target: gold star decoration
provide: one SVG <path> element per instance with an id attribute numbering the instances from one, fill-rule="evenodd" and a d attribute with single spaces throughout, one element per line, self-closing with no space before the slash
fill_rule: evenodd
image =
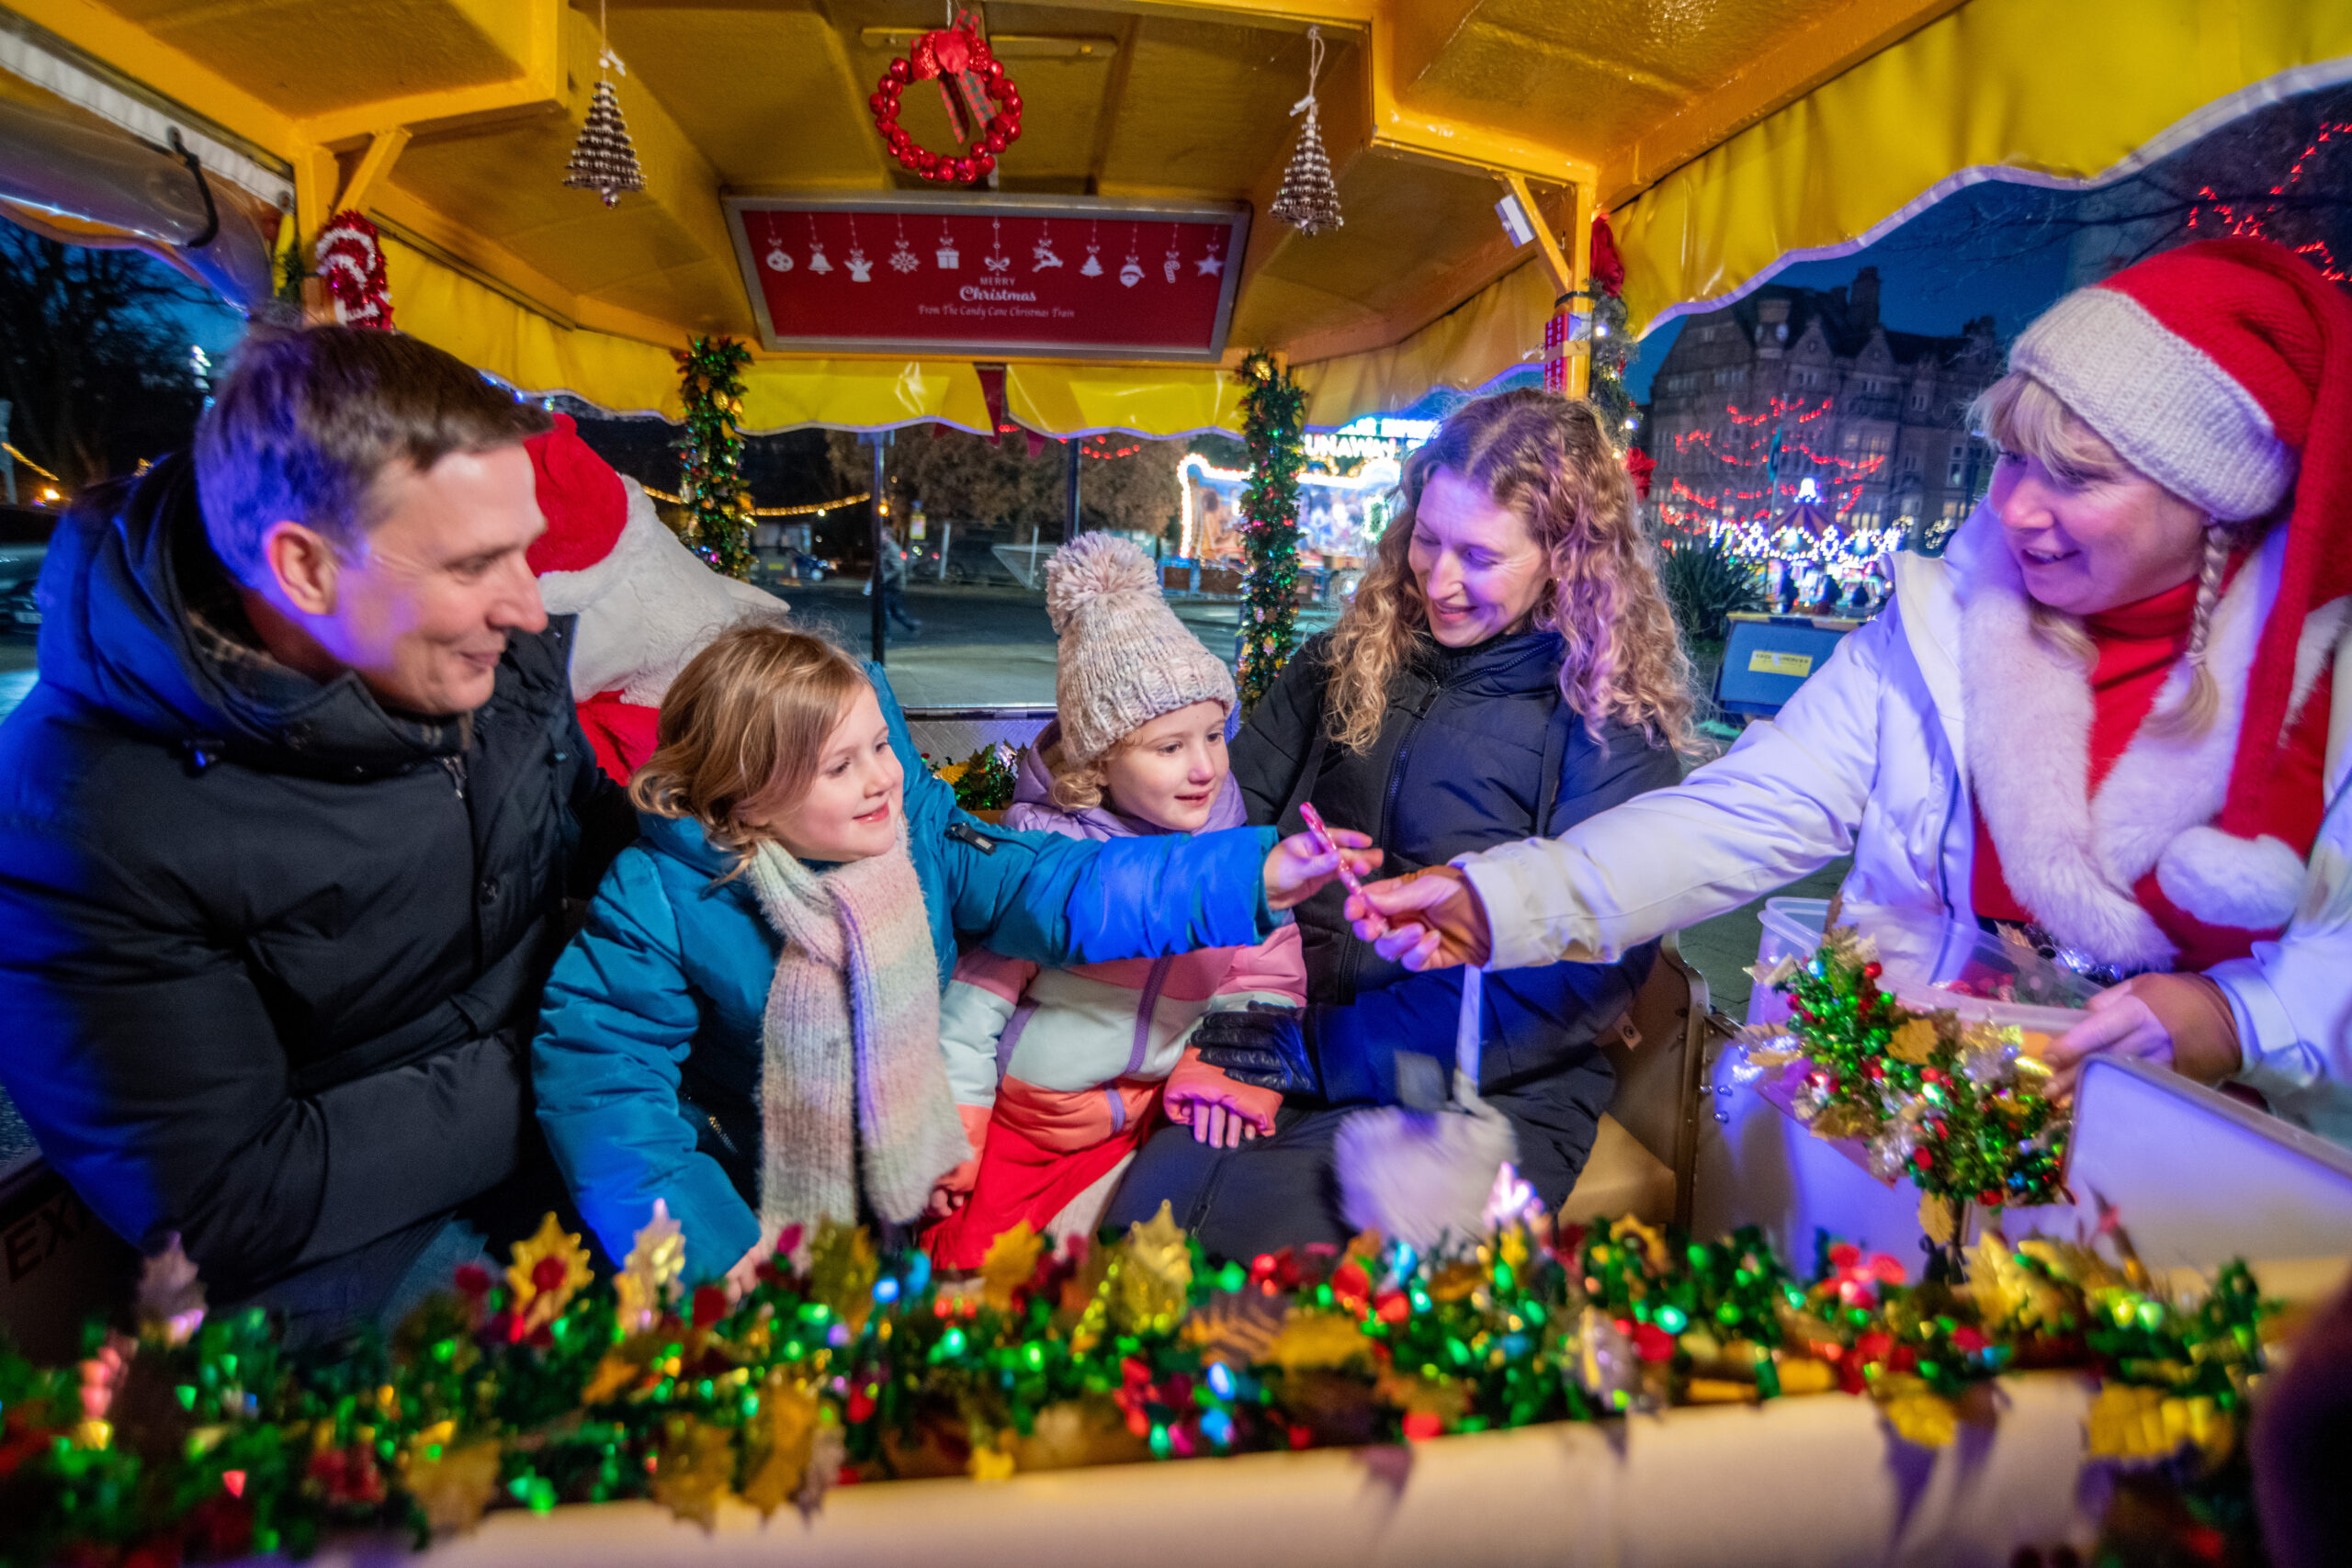
<path id="1" fill-rule="evenodd" d="M 512 1292 L 511 1305 L 517 1340 L 555 1319 L 576 1292 L 593 1280 L 588 1254 L 577 1234 L 563 1232 L 554 1213 L 547 1213 L 537 1234 L 514 1245 L 504 1276 Z"/>

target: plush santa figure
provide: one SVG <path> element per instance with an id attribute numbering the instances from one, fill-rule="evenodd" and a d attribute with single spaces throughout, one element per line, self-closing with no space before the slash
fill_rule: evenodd
<path id="1" fill-rule="evenodd" d="M 526 554 L 548 614 L 578 616 L 570 675 L 580 718 L 603 769 L 624 784 L 655 750 L 659 705 L 676 673 L 721 630 L 744 619 L 781 620 L 787 613 L 782 599 L 715 572 L 660 521 L 642 486 L 614 470 L 580 438 L 571 418 L 558 414 L 554 430 L 527 443 L 547 528 Z"/>

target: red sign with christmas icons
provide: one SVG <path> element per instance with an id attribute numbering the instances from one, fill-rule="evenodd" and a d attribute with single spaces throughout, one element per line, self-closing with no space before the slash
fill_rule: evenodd
<path id="1" fill-rule="evenodd" d="M 1223 356 L 1250 213 L 1245 207 L 907 194 L 868 198 L 729 197 L 726 205 L 763 345 L 774 350 L 1211 361 Z"/>

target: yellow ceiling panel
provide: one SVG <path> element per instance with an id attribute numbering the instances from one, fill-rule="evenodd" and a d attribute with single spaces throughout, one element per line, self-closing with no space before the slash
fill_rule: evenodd
<path id="1" fill-rule="evenodd" d="M 508 80 L 523 73 L 532 6 L 526 0 L 370 0 L 363 6 L 337 0 L 107 0 L 110 9 L 286 113 L 309 115 L 361 103 Z"/>
<path id="2" fill-rule="evenodd" d="M 1123 99 L 1102 172 L 1103 195 L 1188 191 L 1230 197 L 1245 197 L 1289 147 L 1299 125 L 1288 112 L 1306 89 L 1308 45 L 1304 36 L 1155 16 L 1145 19 L 1137 30 Z M 1341 47 L 1326 62 L 1325 77 L 1332 75 Z"/>
<path id="3" fill-rule="evenodd" d="M 1731 79 L 1778 39 L 1848 6 L 1850 0 L 1776 0 L 1769 6 L 1719 0 L 1608 0 L 1566 8 L 1551 0 L 1485 0 L 1472 7 L 1442 48 L 1409 84 L 1400 84 L 1400 96 L 1426 114 L 1507 125 L 1516 133 L 1595 160 L 1626 139 L 1629 130 L 1657 121 L 1698 96 Z"/>
<path id="4" fill-rule="evenodd" d="M 839 32 L 825 18 L 809 10 L 750 10 L 719 6 L 667 7 L 611 12 L 614 46 L 628 67 L 629 78 L 652 93 L 731 187 L 879 186 L 886 183 L 887 154 L 875 132 L 864 100 L 873 85 L 853 72 Z"/>
<path id="5" fill-rule="evenodd" d="M 1344 227 L 1310 238 L 1294 235 L 1276 251 L 1252 283 L 1250 314 L 1256 319 L 1258 288 L 1276 279 L 1306 285 L 1379 317 L 1420 295 L 1473 245 L 1486 240 L 1498 223 L 1493 209 L 1500 188 L 1490 176 L 1374 153 L 1355 161 L 1339 181 Z M 1348 323 L 1341 320 L 1293 319 L 1266 322 L 1284 338 L 1317 334 Z"/>

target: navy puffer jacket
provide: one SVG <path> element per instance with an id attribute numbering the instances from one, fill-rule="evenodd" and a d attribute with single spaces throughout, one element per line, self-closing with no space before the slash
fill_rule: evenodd
<path id="1" fill-rule="evenodd" d="M 1642 792 L 1677 783 L 1680 771 L 1672 750 L 1613 721 L 1597 742 L 1557 691 L 1563 644 L 1557 633 L 1531 630 L 1455 650 L 1421 637 L 1414 656 L 1393 676 L 1379 739 L 1361 756 L 1329 741 L 1317 746 L 1329 673 L 1329 634 L 1306 643 L 1262 700 L 1231 749 L 1251 821 L 1298 830 L 1297 801 L 1310 799 L 1331 826 L 1363 830 L 1386 852 L 1381 874 L 1401 874 L 1505 842 L 1555 835 Z M 1563 964 L 1487 976 L 1482 1091 L 1517 1124 L 1525 1172 L 1552 1203 L 1561 1201 L 1588 1151 L 1595 1106 L 1551 1107 L 1552 1089 L 1573 1079 L 1579 1102 L 1606 1089 L 1608 1069 L 1595 1038 L 1621 1015 L 1656 954 L 1651 943 L 1610 964 Z M 1418 1051 L 1451 1064 L 1460 998 L 1460 970 L 1412 974 L 1357 940 L 1340 914 L 1343 894 L 1332 887 L 1298 908 L 1311 1000 L 1306 1027 L 1329 1106 L 1389 1102 L 1396 1099 L 1396 1053 Z"/>

